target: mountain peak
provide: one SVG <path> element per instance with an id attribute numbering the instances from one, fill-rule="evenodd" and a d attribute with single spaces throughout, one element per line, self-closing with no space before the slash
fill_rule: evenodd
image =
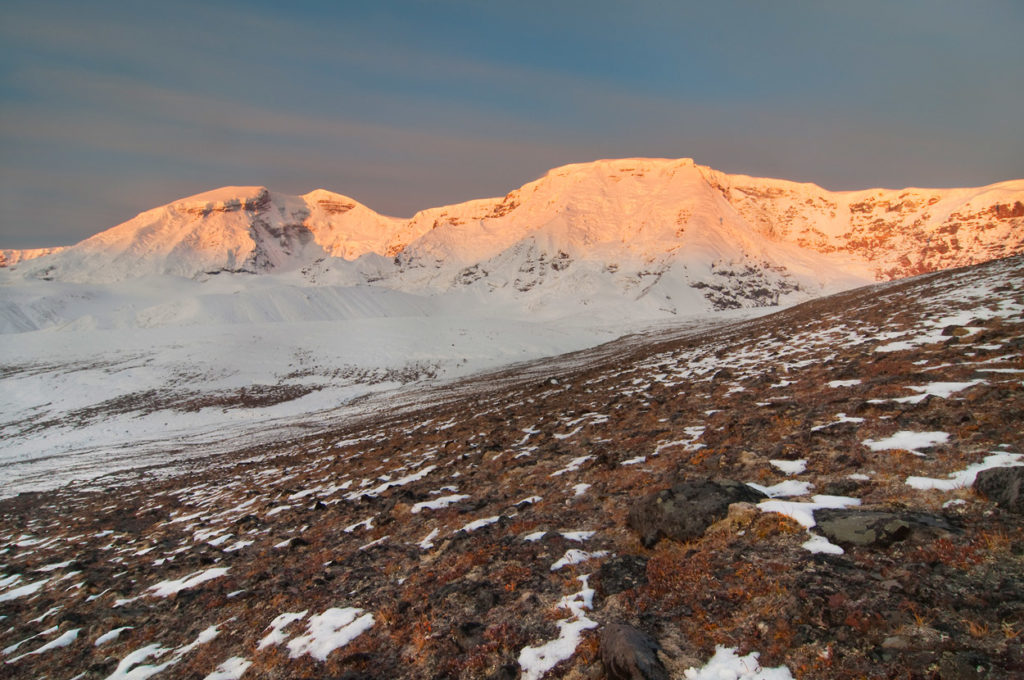
<path id="1" fill-rule="evenodd" d="M 226 186 L 177 200 L 170 205 L 185 212 L 206 214 L 212 212 L 232 212 L 238 210 L 258 210 L 266 207 L 270 199 L 270 192 L 265 186 Z"/>

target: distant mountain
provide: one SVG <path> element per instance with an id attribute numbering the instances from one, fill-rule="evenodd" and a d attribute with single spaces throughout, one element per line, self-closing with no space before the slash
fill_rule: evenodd
<path id="1" fill-rule="evenodd" d="M 674 314 L 792 302 L 861 284 L 976 263 L 1024 251 L 1024 179 L 970 189 L 916 189 L 831 192 L 812 184 L 725 174 L 685 159 L 624 159 L 560 166 L 505 196 L 424 210 L 407 220 L 383 216 L 348 197 L 319 189 L 303 196 L 280 195 L 263 187 L 227 187 L 155 208 L 69 248 L 18 266 L 20 277 L 81 283 L 112 283 L 141 277 L 169 275 L 201 280 L 218 273 L 290 273 L 298 286 L 371 285 L 423 296 L 463 291 L 473 299 L 538 311 L 637 301 L 650 313 Z"/>

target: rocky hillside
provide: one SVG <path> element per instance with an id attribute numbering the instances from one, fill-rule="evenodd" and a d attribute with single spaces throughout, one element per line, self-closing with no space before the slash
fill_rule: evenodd
<path id="1" fill-rule="evenodd" d="M 1018 257 L 845 293 L 711 331 L 666 331 L 380 403 L 380 414 L 332 431 L 249 450 L 162 481 L 145 474 L 0 501 L 0 644 L 8 677 L 145 678 L 615 678 L 790 677 L 1008 678 L 1024 675 L 1024 516 L 1020 490 L 1024 458 L 1024 258 Z"/>

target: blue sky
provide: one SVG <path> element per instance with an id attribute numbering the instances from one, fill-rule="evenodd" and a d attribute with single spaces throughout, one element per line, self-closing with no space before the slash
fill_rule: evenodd
<path id="1" fill-rule="evenodd" d="M 418 209 L 506 192 L 564 163 L 625 156 L 690 157 L 724 171 L 816 182 L 828 188 L 980 185 L 1024 175 L 1024 4 L 1017 0 L 861 0 L 841 3 L 786 0 L 651 1 L 279 2 L 58 2 L 5 0 L 0 12 L 0 247 L 36 247 L 72 243 L 173 199 L 229 184 L 262 184 L 283 192 L 303 193 L 319 186 L 349 195 L 386 214 L 409 216 Z"/>

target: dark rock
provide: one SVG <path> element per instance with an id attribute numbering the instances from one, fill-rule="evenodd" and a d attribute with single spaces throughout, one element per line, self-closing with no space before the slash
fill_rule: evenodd
<path id="1" fill-rule="evenodd" d="M 515 663 L 510 663 L 502 666 L 494 673 L 489 676 L 487 680 L 516 680 L 519 676 L 519 666 Z"/>
<path id="2" fill-rule="evenodd" d="M 639 533 L 644 546 L 649 548 L 653 546 L 663 537 L 681 541 L 687 541 L 701 536 L 709 526 L 727 515 L 729 504 L 740 502 L 757 502 L 764 499 L 765 495 L 739 482 L 731 480 L 705 480 L 701 481 L 686 481 L 665 490 L 648 495 L 629 511 L 627 525 Z"/>
<path id="3" fill-rule="evenodd" d="M 657 656 L 660 645 L 646 634 L 626 624 L 614 623 L 603 628 L 600 640 L 600 655 L 607 677 L 611 680 L 669 680 L 669 674 Z"/>
<path id="4" fill-rule="evenodd" d="M 484 625 L 475 621 L 468 621 L 460 624 L 453 630 L 452 635 L 454 640 L 461 650 L 465 652 L 478 646 L 483 643 Z"/>
<path id="5" fill-rule="evenodd" d="M 647 584 L 646 569 L 647 559 L 641 556 L 628 554 L 613 557 L 605 561 L 598 570 L 597 577 L 597 589 L 600 594 L 605 597 L 627 590 L 641 587 Z"/>
<path id="6" fill-rule="evenodd" d="M 988 677 L 989 661 L 985 656 L 980 653 L 972 651 L 963 651 L 944 654 L 940 662 L 939 677 L 943 680 L 972 680 L 978 678 Z"/>
<path id="7" fill-rule="evenodd" d="M 1009 467 L 992 468 L 978 473 L 973 486 L 978 491 L 995 502 L 1001 507 L 1016 513 L 1024 513 L 1024 465 L 1023 466 Z"/>
<path id="8" fill-rule="evenodd" d="M 821 492 L 826 495 L 843 496 L 849 496 L 861 488 L 862 483 L 856 480 L 850 479 L 839 479 L 831 482 L 824 487 Z"/>
<path id="9" fill-rule="evenodd" d="M 905 540 L 914 532 L 924 532 L 944 534 L 954 531 L 954 527 L 941 517 L 925 513 L 907 512 L 898 513 L 882 511 L 839 509 L 824 509 L 813 512 L 819 530 L 831 541 L 840 545 L 879 547 L 887 547 L 893 543 Z"/>

